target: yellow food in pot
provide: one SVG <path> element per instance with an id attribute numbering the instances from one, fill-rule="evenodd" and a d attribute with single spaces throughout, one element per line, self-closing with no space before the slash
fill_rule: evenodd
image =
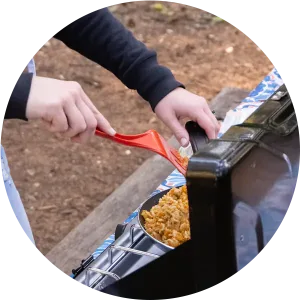
<path id="1" fill-rule="evenodd" d="M 152 207 L 150 211 L 143 210 L 141 213 L 145 220 L 145 230 L 154 238 L 172 247 L 176 247 L 190 239 L 189 209 L 188 204 L 187 189 L 185 185 L 179 188 L 173 188 L 165 195 L 160 199 L 158 204 Z"/>

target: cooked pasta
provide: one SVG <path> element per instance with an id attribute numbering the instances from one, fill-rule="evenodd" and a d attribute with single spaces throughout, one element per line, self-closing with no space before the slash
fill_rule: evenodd
<path id="1" fill-rule="evenodd" d="M 186 185 L 179 188 L 173 188 L 165 195 L 160 199 L 158 204 L 152 207 L 150 211 L 143 210 L 142 215 L 145 220 L 145 228 L 148 233 L 156 239 L 172 247 L 176 247 L 190 239 L 190 234 L 189 211 Z"/>

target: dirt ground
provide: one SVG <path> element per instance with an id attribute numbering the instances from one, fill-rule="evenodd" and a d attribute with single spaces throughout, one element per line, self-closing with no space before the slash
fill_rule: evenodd
<path id="1" fill-rule="evenodd" d="M 50 134 L 41 128 L 38 123 L 30 123 L 15 121 L 5 121 L 2 136 L 2 143 L 6 149 L 12 174 L 20 193 L 31 223 L 38 248 L 45 254 L 60 241 L 133 172 L 146 159 L 152 155 L 146 151 L 127 148 L 96 137 L 88 146 L 80 146 Z M 127 26 L 133 31 L 136 37 L 158 52 L 159 61 L 171 69 L 178 80 L 184 83 L 189 90 L 205 97 L 209 100 L 213 97 L 224 87 L 238 87 L 251 90 L 272 68 L 271 63 L 255 44 L 242 33 L 231 25 L 203 11 L 181 5 L 166 3 L 153 7 L 154 2 L 135 2 L 112 7 L 112 12 Z M 134 92 L 127 89 L 112 75 L 101 67 L 82 57 L 55 40 L 50 40 L 35 56 L 38 75 L 78 81 L 103 114 L 107 117 L 118 131 L 127 134 L 141 133 L 152 127 L 168 138 L 171 132 L 155 117 L 147 103 Z"/>

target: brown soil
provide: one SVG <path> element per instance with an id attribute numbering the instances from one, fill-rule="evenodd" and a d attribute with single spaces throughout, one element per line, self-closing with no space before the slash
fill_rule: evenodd
<path id="1" fill-rule="evenodd" d="M 21 195 L 32 226 L 38 248 L 45 254 L 53 247 L 132 173 L 151 153 L 142 150 L 130 149 L 130 155 L 124 147 L 96 137 L 88 146 L 80 146 L 52 135 L 40 128 L 39 124 L 14 121 L 8 121 L 4 124 L 2 143 L 6 149 L 13 177 Z M 273 67 L 270 62 L 251 40 L 238 30 L 229 24 L 218 20 L 213 16 L 200 10 L 176 4 L 164 3 L 165 9 L 158 11 L 152 7 L 153 3 L 142 2 L 119 5 L 112 8 L 113 13 L 135 33 L 136 37 L 158 52 L 159 62 L 171 68 L 178 80 L 182 81 L 188 89 L 211 100 L 223 87 L 237 87 L 251 90 Z M 38 75 L 78 81 L 103 114 L 108 118 L 116 129 L 123 133 L 139 133 L 151 128 L 158 130 L 166 137 L 170 137 L 170 132 L 154 115 L 147 104 L 136 93 L 125 88 L 115 77 L 99 66 L 82 57 L 55 40 L 50 40 L 35 56 Z M 231 53 L 227 53 L 229 47 L 234 47 Z"/>

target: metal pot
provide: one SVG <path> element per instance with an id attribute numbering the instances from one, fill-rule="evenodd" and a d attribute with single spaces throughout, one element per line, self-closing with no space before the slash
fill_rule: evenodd
<path id="1" fill-rule="evenodd" d="M 146 235 L 161 246 L 164 250 L 165 249 L 171 250 L 175 248 L 174 247 L 169 246 L 158 240 L 153 237 L 148 233 L 147 232 L 145 228 L 145 222 L 144 218 L 141 213 L 144 210 L 150 211 L 153 206 L 157 205 L 160 199 L 170 191 L 170 189 L 167 190 L 163 191 L 147 199 L 140 207 L 138 211 L 138 222 L 141 229 L 144 233 Z M 181 187 L 182 185 L 178 186 L 174 186 L 177 188 Z"/>

